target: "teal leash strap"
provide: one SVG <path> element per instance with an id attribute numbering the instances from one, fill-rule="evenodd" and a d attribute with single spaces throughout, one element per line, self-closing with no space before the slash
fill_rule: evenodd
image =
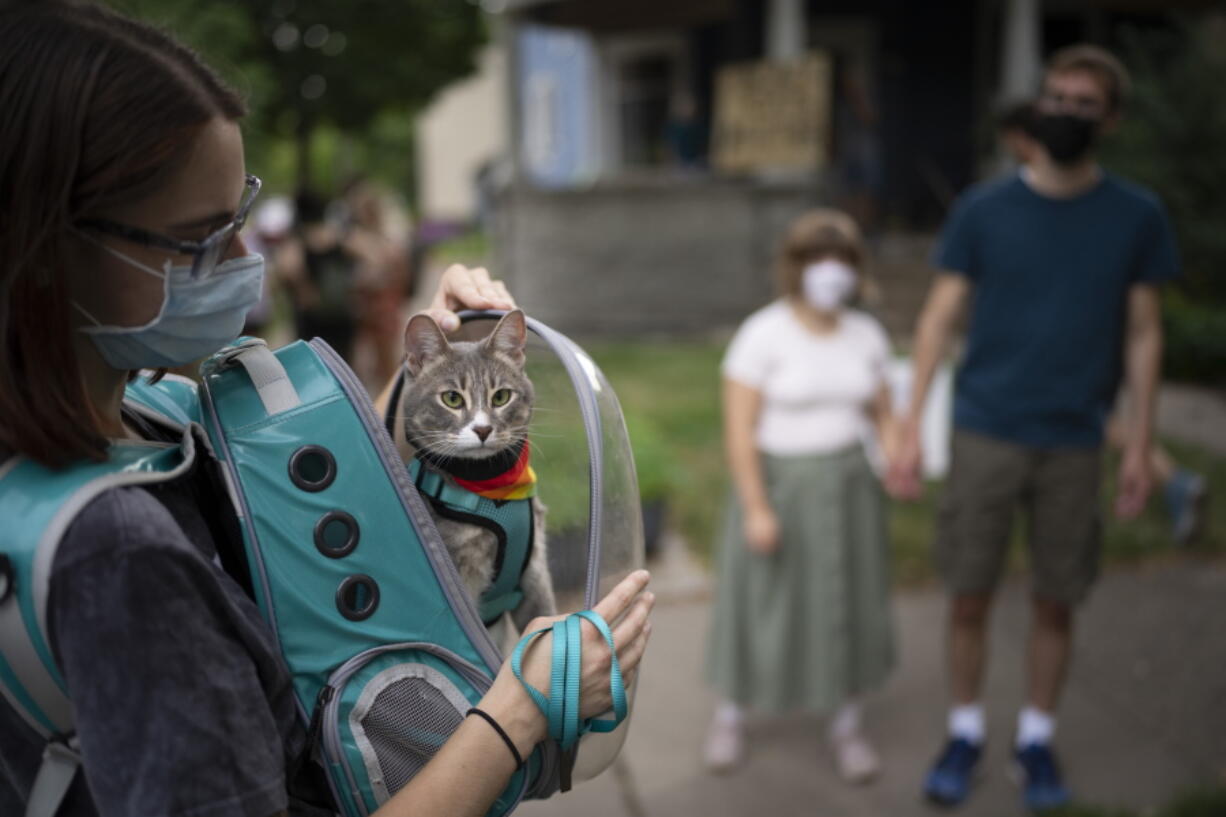
<path id="1" fill-rule="evenodd" d="M 569 751 L 586 731 L 612 732 L 628 715 L 627 697 L 612 634 L 606 622 L 596 612 L 588 610 L 575 613 L 553 624 L 551 628 L 533 631 L 522 637 L 512 652 L 511 661 L 512 672 L 524 687 L 535 704 L 547 719 L 549 737 L 558 742 L 564 751 Z M 592 623 L 603 637 L 611 652 L 610 693 L 613 705 L 613 718 L 604 720 L 590 719 L 583 721 L 579 718 L 582 675 L 582 622 L 584 618 Z M 533 640 L 546 632 L 552 632 L 553 637 L 550 693 L 548 697 L 524 680 L 522 672 L 523 655 Z"/>
<path id="2" fill-rule="evenodd" d="M 611 653 L 610 686 L 614 717 L 606 720 L 590 719 L 586 728 L 596 732 L 612 732 L 628 715 L 628 705 L 623 678 L 616 652 L 612 634 L 604 619 L 593 611 L 583 611 L 573 614 L 591 622 L 605 639 Z M 576 621 L 577 628 L 580 623 Z"/>
<path id="3" fill-rule="evenodd" d="M 542 713 L 548 718 L 549 700 L 533 686 L 524 681 L 522 674 L 522 657 L 527 647 L 533 639 L 548 631 L 543 628 L 527 634 L 518 642 L 512 654 L 511 665 L 514 676 L 519 680 Z"/>
<path id="4" fill-rule="evenodd" d="M 567 692 L 566 685 L 567 679 L 566 666 L 567 656 L 566 619 L 554 623 L 552 630 L 552 643 L 553 647 L 549 704 L 549 711 L 545 713 L 548 720 L 550 736 L 559 743 L 563 744 L 567 720 Z"/>
<path id="5" fill-rule="evenodd" d="M 566 628 L 566 681 L 565 685 L 566 693 L 565 709 L 568 714 L 563 723 L 563 732 L 560 744 L 564 750 L 569 750 L 577 741 L 583 730 L 579 720 L 582 666 L 581 618 L 572 615 L 565 620 Z"/>

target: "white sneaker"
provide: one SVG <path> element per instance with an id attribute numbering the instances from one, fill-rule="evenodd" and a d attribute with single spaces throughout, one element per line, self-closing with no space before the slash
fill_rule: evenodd
<path id="1" fill-rule="evenodd" d="M 744 754 L 744 737 L 742 725 L 738 722 L 726 719 L 714 718 L 711 723 L 704 747 L 704 761 L 709 771 L 716 773 L 728 773 L 741 764 Z"/>
<path id="2" fill-rule="evenodd" d="M 855 784 L 864 784 L 880 774 L 881 764 L 876 752 L 864 737 L 859 732 L 831 739 L 831 745 L 834 753 L 836 770 L 845 781 Z"/>

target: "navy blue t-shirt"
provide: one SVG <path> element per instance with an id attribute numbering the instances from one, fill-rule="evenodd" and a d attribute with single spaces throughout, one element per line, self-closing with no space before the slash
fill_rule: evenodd
<path id="1" fill-rule="evenodd" d="M 1176 243 L 1165 209 L 1153 193 L 1106 173 L 1091 190 L 1071 198 L 1051 198 L 1036 193 L 1017 175 L 976 185 L 960 197 L 947 220 L 933 258 L 937 267 L 966 276 L 973 285 L 966 351 L 955 385 L 955 426 L 1034 447 L 1097 447 L 1121 378 L 1129 288 L 1136 283 L 1157 283 L 1175 277 L 1180 269 Z"/>

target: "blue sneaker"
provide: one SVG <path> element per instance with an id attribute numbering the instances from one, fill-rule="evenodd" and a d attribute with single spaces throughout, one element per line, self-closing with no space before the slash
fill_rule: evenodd
<path id="1" fill-rule="evenodd" d="M 1172 524 L 1172 534 L 1177 544 L 1186 545 L 1196 537 L 1202 525 L 1207 488 L 1205 478 L 1199 474 L 1178 468 L 1165 487 L 1165 497 L 1168 514 Z"/>
<path id="2" fill-rule="evenodd" d="M 1023 798 L 1025 806 L 1034 811 L 1041 811 L 1066 805 L 1070 800 L 1068 792 L 1063 786 L 1061 773 L 1053 752 L 1048 746 L 1040 744 L 1030 744 L 1016 751 L 1015 757 L 1023 773 Z"/>
<path id="3" fill-rule="evenodd" d="M 929 800 L 942 806 L 957 806 L 968 796 L 972 783 L 973 773 L 980 759 L 982 752 L 982 748 L 963 738 L 951 738 L 926 778 L 924 791 Z"/>

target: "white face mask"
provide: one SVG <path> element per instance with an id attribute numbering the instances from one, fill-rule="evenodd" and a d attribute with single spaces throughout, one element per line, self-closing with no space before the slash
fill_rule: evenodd
<path id="1" fill-rule="evenodd" d="M 262 293 L 264 260 L 261 255 L 251 254 L 222 262 L 206 278 L 192 279 L 190 266 L 171 266 L 169 260 L 161 272 L 99 242 L 93 241 L 107 252 L 148 273 L 164 279 L 163 303 L 157 316 L 144 325 L 133 327 L 103 325 L 75 301 L 71 304 L 94 325 L 82 328 L 110 366 L 123 370 L 182 366 L 210 355 L 241 334 L 247 313 L 258 303 Z"/>
<path id="2" fill-rule="evenodd" d="M 815 308 L 824 311 L 835 311 L 844 306 L 854 292 L 858 275 L 851 266 L 841 261 L 829 259 L 808 265 L 802 272 L 802 291 L 806 301 Z"/>

